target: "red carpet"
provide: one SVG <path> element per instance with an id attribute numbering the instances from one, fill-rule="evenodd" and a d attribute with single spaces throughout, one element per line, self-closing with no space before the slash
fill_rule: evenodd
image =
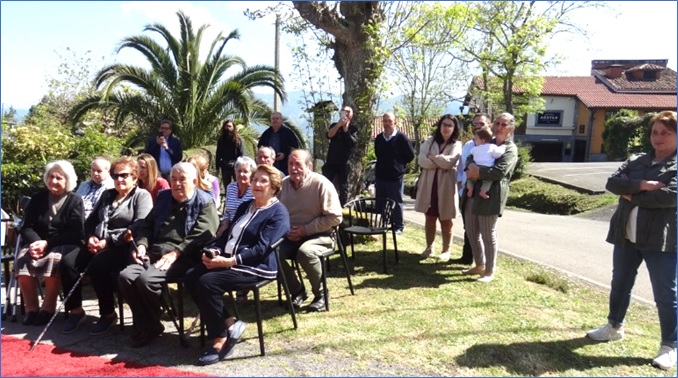
<path id="1" fill-rule="evenodd" d="M 3 377 L 10 376 L 141 376 L 145 377 L 156 376 L 206 376 L 202 374 L 158 366 L 148 366 L 137 363 L 115 360 L 73 352 L 50 345 L 40 344 L 31 352 L 29 352 L 32 341 L 5 335 L 1 335 L 1 371 Z"/>

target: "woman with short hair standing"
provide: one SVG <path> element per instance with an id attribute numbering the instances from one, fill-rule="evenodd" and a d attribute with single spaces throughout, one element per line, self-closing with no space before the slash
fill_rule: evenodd
<path id="1" fill-rule="evenodd" d="M 677 318 L 676 283 L 677 244 L 676 239 L 677 194 L 676 185 L 676 111 L 662 111 L 650 120 L 650 138 L 652 149 L 649 153 L 631 156 L 607 181 L 606 189 L 619 197 L 618 206 L 611 219 L 607 242 L 614 244 L 612 278 L 609 305 L 608 322 L 601 327 L 586 333 L 589 338 L 599 341 L 621 340 L 624 335 L 624 322 L 639 265 L 644 261 L 648 270 L 659 317 L 661 341 L 659 350 L 651 365 L 666 370 L 676 365 Z"/>

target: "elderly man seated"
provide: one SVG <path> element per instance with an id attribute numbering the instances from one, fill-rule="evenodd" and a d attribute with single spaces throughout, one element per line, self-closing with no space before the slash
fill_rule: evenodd
<path id="1" fill-rule="evenodd" d="M 291 230 L 280 247 L 283 271 L 290 286 L 290 291 L 293 295 L 293 305 L 299 308 L 308 297 L 294 271 L 286 260 L 294 258 L 306 273 L 310 282 L 314 298 L 307 311 L 322 311 L 326 308 L 322 290 L 322 271 L 320 259 L 317 254 L 333 246 L 331 235 L 333 228 L 342 222 L 342 209 L 337 192 L 333 184 L 322 175 L 312 171 L 312 156 L 307 150 L 295 150 L 289 155 L 288 166 L 288 175 L 283 181 L 280 200 L 289 210 Z"/>
<path id="2" fill-rule="evenodd" d="M 86 220 L 96 205 L 103 192 L 114 187 L 114 183 L 110 175 L 110 170 L 111 164 L 109 160 L 103 157 L 96 157 L 91 163 L 90 180 L 82 182 L 80 186 L 76 189 L 76 194 L 80 195 L 83 199 L 84 211 L 84 217 Z"/>
<path id="3" fill-rule="evenodd" d="M 181 162 L 173 166 L 170 176 L 172 189 L 160 191 L 153 208 L 142 224 L 137 234 L 133 235 L 137 248 L 131 252 L 132 263 L 120 273 L 118 283 L 125 300 L 129 305 L 133 314 L 133 331 L 130 343 L 131 347 L 140 347 L 149 344 L 163 332 L 164 328 L 160 322 L 161 308 L 161 285 L 168 280 L 183 276 L 188 269 L 201 262 L 201 247 L 214 236 L 219 223 L 217 210 L 211 196 L 204 191 L 196 190 L 197 180 L 197 171 L 191 163 Z"/>

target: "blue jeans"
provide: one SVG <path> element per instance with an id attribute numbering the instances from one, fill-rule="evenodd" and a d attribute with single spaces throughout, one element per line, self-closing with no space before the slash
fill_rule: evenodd
<path id="1" fill-rule="evenodd" d="M 630 301 L 631 293 L 637 274 L 638 268 L 644 259 L 647 266 L 652 287 L 660 324 L 662 344 L 676 347 L 677 308 L 676 303 L 676 270 L 677 254 L 671 252 L 649 251 L 642 251 L 637 249 L 634 243 L 627 240 L 623 245 L 615 245 L 613 255 L 613 273 L 610 296 L 608 321 L 614 326 L 622 324 L 624 320 Z"/>
<path id="2" fill-rule="evenodd" d="M 404 229 L 403 202 L 402 194 L 404 189 L 404 183 L 402 179 L 396 180 L 385 180 L 375 179 L 375 194 L 376 198 L 388 198 L 394 200 L 396 204 L 392 216 L 392 223 L 396 231 Z"/>

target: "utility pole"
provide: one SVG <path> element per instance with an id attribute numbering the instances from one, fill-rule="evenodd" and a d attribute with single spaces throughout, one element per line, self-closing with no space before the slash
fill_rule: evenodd
<path id="1" fill-rule="evenodd" d="M 280 54 L 279 48 L 280 40 L 280 15 L 276 13 L 275 30 L 275 49 L 274 66 L 277 72 L 280 72 L 279 58 Z M 274 111 L 279 113 L 280 100 L 279 95 L 274 90 Z"/>

